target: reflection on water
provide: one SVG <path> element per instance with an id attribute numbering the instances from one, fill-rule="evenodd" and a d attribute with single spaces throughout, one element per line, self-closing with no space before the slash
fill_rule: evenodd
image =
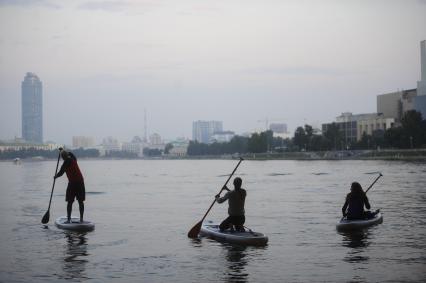
<path id="1" fill-rule="evenodd" d="M 363 255 L 366 249 L 370 245 L 369 238 L 369 234 L 368 230 L 358 230 L 360 231 L 355 231 L 340 233 L 343 236 L 342 241 L 342 246 L 349 248 L 346 256 L 343 260 L 346 262 L 367 262 L 369 259 L 369 257 Z"/>
<path id="2" fill-rule="evenodd" d="M 87 279 L 85 274 L 86 264 L 89 261 L 84 257 L 88 257 L 87 248 L 87 240 L 86 233 L 64 232 L 67 243 L 64 258 L 63 270 L 65 275 L 63 276 L 67 279 Z"/>
<path id="3" fill-rule="evenodd" d="M 247 282 L 249 275 L 246 270 L 246 266 L 248 262 L 247 253 L 247 247 L 241 246 L 236 246 L 228 245 L 230 246 L 225 246 L 227 250 L 226 258 L 228 263 L 227 270 L 226 278 L 226 282 Z"/>

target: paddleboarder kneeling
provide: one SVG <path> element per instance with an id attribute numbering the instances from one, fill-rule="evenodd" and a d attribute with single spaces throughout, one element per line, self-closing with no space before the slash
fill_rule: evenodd
<path id="1" fill-rule="evenodd" d="M 54 176 L 55 179 L 61 177 L 65 172 L 69 181 L 68 184 L 66 193 L 67 211 L 67 223 L 70 223 L 71 219 L 72 205 L 76 198 L 79 204 L 80 218 L 80 222 L 83 222 L 84 207 L 85 195 L 85 189 L 83 176 L 81 172 L 77 163 L 77 160 L 73 153 L 62 150 L 61 152 L 61 156 L 64 161 L 59 172 Z"/>
<path id="2" fill-rule="evenodd" d="M 361 186 L 358 182 L 353 182 L 351 185 L 351 192 L 347 194 L 345 203 L 342 208 L 342 213 L 345 218 L 346 216 L 348 220 L 355 220 L 368 219 L 373 217 L 378 211 L 374 213 L 368 211 L 364 211 L 364 206 L 369 210 L 371 207 L 368 199 L 366 194 L 363 190 Z"/>
<path id="3" fill-rule="evenodd" d="M 243 232 L 244 228 L 243 224 L 245 223 L 245 212 L 244 207 L 246 195 L 247 194 L 245 189 L 241 188 L 242 184 L 242 178 L 236 177 L 233 182 L 234 186 L 234 190 L 229 190 L 225 185 L 224 189 L 228 191 L 222 198 L 219 194 L 215 196 L 217 202 L 222 203 L 227 200 L 229 205 L 228 212 L 229 216 L 221 223 L 219 227 L 221 232 L 234 226 L 237 231 Z"/>

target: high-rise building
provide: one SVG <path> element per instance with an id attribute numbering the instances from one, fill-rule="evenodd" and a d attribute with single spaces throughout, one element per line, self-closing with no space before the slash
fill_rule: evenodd
<path id="1" fill-rule="evenodd" d="M 403 90 L 386 94 L 382 94 L 377 96 L 377 113 L 381 113 L 387 118 L 393 118 L 399 122 L 403 116 L 405 112 L 415 109 L 414 103 L 417 93 L 416 89 L 411 89 L 409 90 Z"/>
<path id="2" fill-rule="evenodd" d="M 131 152 L 137 154 L 137 156 L 142 157 L 143 157 L 143 151 L 145 143 L 144 142 L 139 136 L 134 136 L 131 142 L 124 142 L 122 145 L 122 151 Z"/>
<path id="3" fill-rule="evenodd" d="M 423 119 L 426 119 L 426 40 L 422 40 L 420 44 L 421 56 L 421 80 L 417 82 L 417 97 L 414 98 L 414 109 L 422 114 Z"/>
<path id="4" fill-rule="evenodd" d="M 349 112 L 346 112 L 336 118 L 336 122 L 334 123 L 338 128 L 344 142 L 341 147 L 346 149 L 350 148 L 353 144 L 362 139 L 363 134 L 373 135 L 375 131 L 381 131 L 383 132 L 390 128 L 394 126 L 395 118 L 385 117 L 383 113 L 377 113 L 353 114 Z M 324 135 L 332 124 L 332 123 L 322 124 L 322 131 Z"/>
<path id="5" fill-rule="evenodd" d="M 122 150 L 121 149 L 121 143 L 115 138 L 110 136 L 105 138 L 104 138 L 102 143 L 102 147 L 105 152 L 118 151 Z"/>
<path id="6" fill-rule="evenodd" d="M 192 136 L 194 141 L 197 141 L 201 143 L 209 143 L 214 133 L 223 131 L 223 125 L 222 121 L 202 121 L 198 120 L 200 121 L 194 121 L 193 124 L 193 134 Z"/>
<path id="7" fill-rule="evenodd" d="M 216 142 L 221 143 L 230 142 L 235 135 L 235 132 L 231 131 L 223 131 L 221 132 L 215 132 L 212 136 L 210 140 L 210 142 Z"/>
<path id="8" fill-rule="evenodd" d="M 269 125 L 269 129 L 275 133 L 280 134 L 288 133 L 287 132 L 287 124 L 283 123 L 272 123 Z"/>
<path id="9" fill-rule="evenodd" d="M 421 73 L 421 77 L 420 81 L 417 82 L 417 95 L 420 96 L 426 96 L 426 40 L 424 40 L 420 42 L 420 49 Z"/>
<path id="10" fill-rule="evenodd" d="M 163 143 L 161 137 L 158 133 L 153 133 L 149 138 L 151 146 L 152 145 L 159 145 Z"/>
<path id="11" fill-rule="evenodd" d="M 83 136 L 73 136 L 72 139 L 72 144 L 73 148 L 90 148 L 94 147 L 95 144 L 94 139 L 93 137 Z"/>
<path id="12" fill-rule="evenodd" d="M 28 72 L 25 77 L 22 83 L 22 97 L 21 101 L 22 109 L 22 138 L 28 142 L 37 143 L 43 143 L 43 121 L 42 88 L 42 83 L 36 74 Z"/>

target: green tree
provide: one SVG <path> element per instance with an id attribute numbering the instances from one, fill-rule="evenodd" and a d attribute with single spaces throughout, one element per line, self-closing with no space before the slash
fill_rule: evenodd
<path id="1" fill-rule="evenodd" d="M 308 139 L 304 128 L 302 127 L 297 127 L 295 131 L 293 142 L 297 147 L 298 145 L 299 150 L 306 149 Z"/>
<path id="2" fill-rule="evenodd" d="M 264 140 L 262 135 L 257 133 L 253 133 L 255 134 L 252 134 L 248 141 L 248 151 L 252 153 L 259 153 L 266 152 L 267 150 L 267 144 L 266 140 Z"/>
<path id="3" fill-rule="evenodd" d="M 395 148 L 418 148 L 426 144 L 426 120 L 423 120 L 421 113 L 414 110 L 410 110 L 405 113 L 401 120 L 401 127 L 388 128 L 384 134 L 384 145 Z"/>
<path id="4" fill-rule="evenodd" d="M 333 122 L 328 126 L 326 131 L 324 134 L 324 135 L 331 143 L 331 148 L 335 150 L 336 150 L 342 141 L 343 141 L 341 133 L 337 124 Z"/>
<path id="5" fill-rule="evenodd" d="M 166 145 L 164 151 L 165 154 L 169 154 L 171 149 L 173 148 L 173 144 L 169 143 L 167 144 Z"/>
<path id="6" fill-rule="evenodd" d="M 229 144 L 229 152 L 230 154 L 237 153 L 244 154 L 242 153 L 247 153 L 248 149 L 248 142 L 249 138 L 240 136 L 234 136 L 231 140 Z"/>
<path id="7" fill-rule="evenodd" d="M 394 127 L 396 128 L 391 128 L 387 129 L 384 135 L 384 139 L 387 147 L 396 148 L 402 148 L 403 146 L 404 145 L 400 142 L 404 139 L 402 139 L 403 133 L 402 127 Z"/>
<path id="8" fill-rule="evenodd" d="M 152 149 L 148 148 L 144 148 L 143 150 L 143 154 L 146 156 L 151 157 L 161 156 L 162 155 L 162 151 L 161 150 L 156 148 Z"/>
<path id="9" fill-rule="evenodd" d="M 420 147 L 424 142 L 424 133 L 425 129 L 423 125 L 424 125 L 421 113 L 414 110 L 410 110 L 405 113 L 401 120 L 401 124 L 403 129 L 403 137 L 402 135 L 403 140 L 402 142 L 404 147 L 408 148 L 415 147 L 413 148 Z"/>

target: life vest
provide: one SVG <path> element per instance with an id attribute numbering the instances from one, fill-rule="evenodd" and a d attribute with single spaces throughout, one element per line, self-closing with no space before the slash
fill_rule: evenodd
<path id="1" fill-rule="evenodd" d="M 70 157 L 71 161 L 71 162 L 70 166 L 66 169 L 66 174 L 68 178 L 69 182 L 82 182 L 84 181 L 83 176 L 80 170 L 76 159 Z"/>

